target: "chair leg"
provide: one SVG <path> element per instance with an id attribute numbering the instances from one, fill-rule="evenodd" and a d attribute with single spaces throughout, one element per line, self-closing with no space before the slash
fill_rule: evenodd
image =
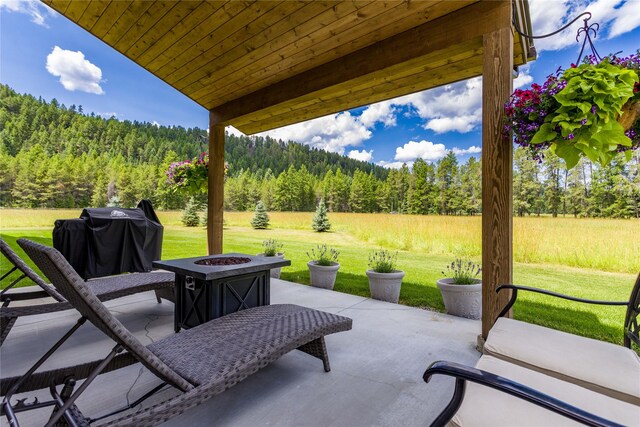
<path id="1" fill-rule="evenodd" d="M 162 288 L 154 290 L 158 303 L 160 303 L 162 298 L 163 299 L 175 303 L 176 299 L 175 294 L 175 289 L 171 288 Z"/>
<path id="2" fill-rule="evenodd" d="M 8 335 L 13 326 L 17 319 L 17 317 L 8 317 L 10 318 L 1 317 L 0 320 L 0 347 Z"/>
<path id="3" fill-rule="evenodd" d="M 324 337 L 320 337 L 303 345 L 297 348 L 302 351 L 321 360 L 322 360 L 325 372 L 330 372 L 330 367 L 328 355 L 325 342 Z"/>

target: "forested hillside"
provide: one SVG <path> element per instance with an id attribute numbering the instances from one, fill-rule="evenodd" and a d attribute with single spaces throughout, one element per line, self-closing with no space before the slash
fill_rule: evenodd
<path id="1" fill-rule="evenodd" d="M 48 102 L 29 95 L 18 94 L 7 86 L 0 85 L 0 205 L 7 207 L 70 207 L 103 206 L 110 201 L 126 206 L 135 205 L 140 198 L 150 198 L 158 208 L 172 209 L 185 207 L 186 196 L 176 194 L 167 186 L 165 172 L 171 162 L 193 158 L 206 146 L 204 129 L 161 126 L 85 115 L 81 106 L 63 106 L 55 100 Z M 473 215 L 480 212 L 481 162 L 473 157 L 460 165 L 453 152 L 434 164 L 419 160 L 410 168 L 391 170 L 296 143 L 227 135 L 226 158 L 230 166 L 229 177 L 225 186 L 225 207 L 234 210 L 253 209 L 260 198 L 269 210 L 312 210 L 319 198 L 324 197 L 330 211 Z M 615 161 L 605 169 L 585 162 L 567 173 L 557 158 L 549 156 L 541 163 L 527 159 L 522 151 L 516 149 L 514 164 L 514 213 L 518 215 L 537 215 L 542 214 L 586 216 L 640 217 L 640 158 L 637 152 L 631 163 L 624 165 Z"/>

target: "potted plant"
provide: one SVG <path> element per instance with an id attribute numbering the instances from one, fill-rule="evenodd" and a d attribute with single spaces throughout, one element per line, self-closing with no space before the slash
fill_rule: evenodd
<path id="1" fill-rule="evenodd" d="M 618 153 L 625 153 L 627 162 L 632 158 L 632 150 L 640 149 L 640 53 L 622 58 L 612 55 L 599 60 L 594 56 L 587 56 L 581 65 L 572 64 L 566 71 L 560 70 L 549 76 L 542 86 L 534 83 L 528 90 L 516 90 L 505 107 L 505 134 L 513 132 L 514 142 L 529 151 L 531 158 L 540 160 L 544 155 L 544 150 L 548 149 L 564 160 L 568 169 L 574 167 L 582 156 L 606 166 Z"/>
<path id="2" fill-rule="evenodd" d="M 470 261 L 459 259 L 455 259 L 442 273 L 446 278 L 437 280 L 437 285 L 441 292 L 447 313 L 456 316 L 474 319 L 480 319 L 481 315 L 482 297 L 482 281 L 476 277 L 482 272 L 480 266 Z"/>
<path id="3" fill-rule="evenodd" d="M 328 248 L 326 244 L 319 244 L 309 252 L 306 253 L 310 260 L 307 264 L 310 272 L 310 281 L 312 286 L 328 289 L 333 289 L 340 264 L 338 262 L 339 252 L 333 248 Z"/>
<path id="4" fill-rule="evenodd" d="M 256 256 L 272 257 L 278 260 L 284 260 L 285 254 L 281 251 L 283 247 L 282 243 L 281 243 L 274 239 L 268 239 L 263 241 L 263 252 Z M 270 270 L 270 277 L 278 279 L 280 278 L 281 272 L 282 267 L 278 267 Z"/>
<path id="5" fill-rule="evenodd" d="M 369 280 L 370 293 L 372 298 L 393 303 L 398 303 L 401 285 L 405 273 L 400 270 L 396 270 L 397 256 L 397 252 L 393 253 L 387 250 L 375 250 L 369 256 L 369 265 L 370 269 L 365 272 Z"/>

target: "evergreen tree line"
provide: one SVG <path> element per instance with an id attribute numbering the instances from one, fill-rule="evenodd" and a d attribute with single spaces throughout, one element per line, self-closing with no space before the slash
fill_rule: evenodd
<path id="1" fill-rule="evenodd" d="M 327 172 L 323 177 L 315 177 L 303 166 L 298 169 L 291 167 L 277 177 L 267 169 L 267 173 L 243 171 L 228 180 L 225 186 L 225 208 L 229 210 L 251 210 L 260 199 L 268 210 L 285 211 L 311 211 L 318 200 L 324 199 L 328 210 L 335 212 L 392 212 L 413 214 L 472 215 L 481 213 L 481 162 L 472 156 L 462 165 L 451 151 L 438 162 L 428 163 L 419 158 L 411 169 L 405 165 L 399 169 L 390 171 L 386 179 L 378 179 L 373 174 L 357 171 L 351 177 L 340 170 Z M 514 216 L 550 214 L 554 216 L 640 218 L 640 158 L 637 154 L 626 166 L 620 157 L 605 168 L 583 160 L 573 169 L 567 172 L 559 158 L 549 153 L 542 163 L 528 159 L 524 150 L 516 149 L 514 159 L 513 199 Z"/>
<path id="2" fill-rule="evenodd" d="M 122 206 L 133 206 L 142 198 L 149 198 L 160 209 L 183 209 L 189 196 L 176 194 L 168 187 L 164 173 L 171 162 L 195 157 L 206 145 L 202 137 L 207 132 L 196 128 L 169 127 L 84 115 L 81 107 L 60 105 L 54 100 L 48 103 L 29 95 L 21 95 L 0 84 L 0 205 L 8 207 L 43 207 L 52 208 L 104 206 L 116 196 Z M 227 135 L 226 158 L 230 165 L 230 175 L 225 185 L 225 208 L 231 210 L 253 210 L 260 199 L 267 210 L 296 211 L 313 211 L 318 201 L 324 199 L 328 210 L 335 212 L 391 212 L 419 214 L 473 215 L 481 212 L 481 162 L 473 157 L 460 165 L 453 152 L 434 164 L 418 159 L 412 167 L 391 170 L 292 142 L 286 143 L 268 138 L 252 138 Z M 583 162 L 567 173 L 558 157 L 550 155 L 541 163 L 528 159 L 522 150 L 516 149 L 514 159 L 514 214 L 522 216 L 543 214 L 606 217 L 640 217 L 640 159 L 637 152 L 632 161 L 625 165 L 618 159 L 605 168 Z"/>
<path id="3" fill-rule="evenodd" d="M 207 148 L 207 131 L 199 128 L 167 127 L 127 120 L 121 121 L 115 118 L 105 119 L 99 116 L 83 114 L 82 106 L 63 106 L 54 99 L 50 102 L 27 94 L 19 94 L 6 85 L 0 85 L 0 152 L 15 158 L 20 152 L 39 145 L 45 155 L 95 156 L 122 157 L 126 163 L 137 164 L 145 163 L 159 165 L 169 159 L 184 160 L 194 158 Z M 351 176 L 356 169 L 374 173 L 377 178 L 385 178 L 388 172 L 385 168 L 294 142 L 287 143 L 268 138 L 227 135 L 225 147 L 225 159 L 237 170 L 263 171 L 269 169 L 278 175 L 292 165 L 298 168 L 305 164 L 314 175 L 324 175 L 328 170 L 340 168 Z"/>

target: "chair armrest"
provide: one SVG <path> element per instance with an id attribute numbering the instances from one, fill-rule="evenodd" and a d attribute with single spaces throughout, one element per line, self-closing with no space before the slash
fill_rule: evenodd
<path id="1" fill-rule="evenodd" d="M 590 413 L 522 384 L 494 374 L 475 368 L 452 362 L 436 361 L 428 367 L 423 376 L 424 381 L 428 383 L 433 375 L 445 375 L 454 377 L 456 380 L 454 394 L 448 405 L 438 416 L 431 426 L 444 426 L 455 414 L 458 410 L 464 397 L 466 381 L 470 381 L 508 394 L 518 398 L 522 399 L 580 423 L 591 426 L 617 426 L 621 425 Z"/>
<path id="2" fill-rule="evenodd" d="M 519 290 L 527 291 L 546 295 L 581 303 L 602 305 L 619 306 L 629 306 L 629 301 L 622 302 L 616 301 L 604 301 L 584 299 L 558 293 L 538 288 L 508 284 L 499 286 L 496 290 L 497 293 L 504 289 L 509 289 L 513 291 L 511 298 L 505 307 L 496 318 L 504 316 L 512 307 L 515 304 Z"/>

